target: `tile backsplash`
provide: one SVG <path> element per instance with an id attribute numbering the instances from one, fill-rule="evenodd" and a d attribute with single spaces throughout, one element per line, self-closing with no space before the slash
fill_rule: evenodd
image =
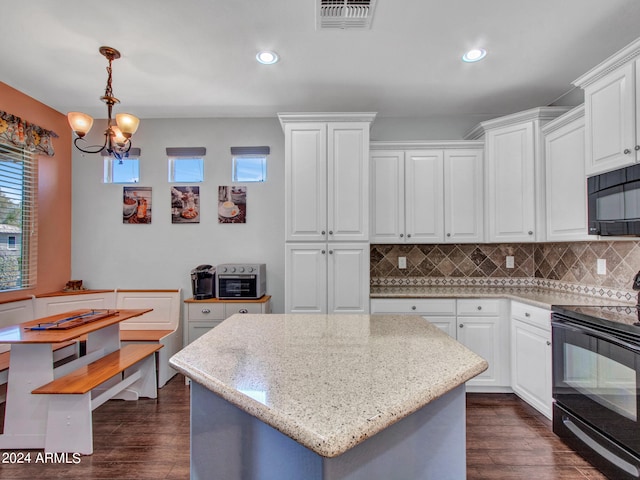
<path id="1" fill-rule="evenodd" d="M 461 280 L 472 284 L 481 279 L 522 283 L 527 280 L 544 281 L 549 284 L 558 283 L 630 291 L 633 277 L 640 268 L 640 240 L 627 241 L 600 241 L 594 242 L 499 244 L 425 244 L 415 245 L 393 244 L 375 244 L 370 247 L 370 271 L 372 284 L 387 283 L 390 279 L 433 283 L 437 279 Z M 597 259 L 606 259 L 606 274 L 600 276 L 597 272 Z M 398 257 L 406 257 L 407 269 L 398 269 Z M 514 268 L 506 268 L 506 256 L 514 256 Z"/>

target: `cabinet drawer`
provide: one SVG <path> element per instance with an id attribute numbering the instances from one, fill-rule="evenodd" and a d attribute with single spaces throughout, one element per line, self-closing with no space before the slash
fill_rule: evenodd
<path id="1" fill-rule="evenodd" d="M 457 302 L 457 316 L 496 316 L 500 314 L 500 307 L 501 301 L 498 299 L 459 299 Z"/>
<path id="2" fill-rule="evenodd" d="M 429 315 L 449 315 L 454 316 L 456 311 L 456 306 L 455 299 L 433 298 L 435 299 L 371 299 L 371 313 L 399 313 Z"/>
<path id="3" fill-rule="evenodd" d="M 188 303 L 188 316 L 189 320 L 225 320 L 225 311 L 224 304 L 212 303 L 206 303 Z"/>
<path id="4" fill-rule="evenodd" d="M 511 303 L 511 315 L 513 319 L 517 319 L 535 326 L 542 328 L 548 332 L 550 329 L 550 323 L 551 313 L 549 310 L 513 301 Z"/>
<path id="5" fill-rule="evenodd" d="M 262 304 L 256 303 L 226 303 L 225 308 L 226 318 L 236 313 L 245 314 L 249 313 L 253 314 L 258 313 L 262 313 Z"/>

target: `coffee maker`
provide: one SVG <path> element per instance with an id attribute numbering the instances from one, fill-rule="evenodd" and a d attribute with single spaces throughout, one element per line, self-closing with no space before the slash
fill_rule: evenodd
<path id="1" fill-rule="evenodd" d="M 196 267 L 191 271 L 191 278 L 193 297 L 195 300 L 199 300 L 211 298 L 215 297 L 215 276 L 216 268 L 210 265 L 203 264 Z"/>

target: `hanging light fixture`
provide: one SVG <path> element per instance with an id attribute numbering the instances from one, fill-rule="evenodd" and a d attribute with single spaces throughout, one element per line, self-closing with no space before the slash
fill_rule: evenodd
<path id="1" fill-rule="evenodd" d="M 79 145 L 80 141 L 85 141 L 84 137 L 90 130 L 94 121 L 92 117 L 80 112 L 69 112 L 67 115 L 69 123 L 76 136 L 74 143 L 77 149 L 85 153 L 98 153 L 106 149 L 108 153 L 118 159 L 128 156 L 128 152 L 131 148 L 131 137 L 137 130 L 140 120 L 131 114 L 121 113 L 115 115 L 115 122 L 112 118 L 112 107 L 120 101 L 113 96 L 112 85 L 112 61 L 121 57 L 119 50 L 102 45 L 98 51 L 110 62 L 107 68 L 108 78 L 104 96 L 99 98 L 108 106 L 108 120 L 104 144 L 83 148 Z"/>

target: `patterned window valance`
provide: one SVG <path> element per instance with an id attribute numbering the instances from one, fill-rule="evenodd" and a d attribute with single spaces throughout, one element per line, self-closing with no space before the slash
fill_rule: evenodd
<path id="1" fill-rule="evenodd" d="M 59 137 L 55 132 L 44 129 L 21 118 L 0 110 L 0 142 L 26 149 L 26 150 L 50 156 L 54 155 L 53 145 L 51 139 Z"/>

